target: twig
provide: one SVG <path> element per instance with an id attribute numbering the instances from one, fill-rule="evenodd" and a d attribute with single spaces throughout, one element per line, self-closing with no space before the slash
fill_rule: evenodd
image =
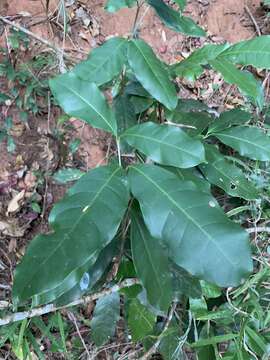
<path id="1" fill-rule="evenodd" d="M 181 124 L 175 123 L 167 120 L 167 121 L 164 122 L 164 124 L 165 124 L 178 127 L 182 128 L 197 129 L 196 127 L 191 125 Z"/>
<path id="2" fill-rule="evenodd" d="M 101 291 L 81 298 L 70 303 L 66 305 L 57 307 L 53 304 L 50 304 L 27 311 L 8 314 L 8 315 L 0 319 L 0 326 L 6 325 L 14 322 L 23 320 L 28 318 L 32 318 L 37 316 L 41 316 L 50 313 L 66 308 L 68 308 L 79 305 L 84 305 L 105 296 L 118 291 L 123 288 L 132 286 L 135 284 L 139 284 L 139 281 L 136 279 L 127 279 L 122 282 L 108 289 L 105 289 Z"/>
<path id="3" fill-rule="evenodd" d="M 168 329 L 173 317 L 177 304 L 178 303 L 174 302 L 171 307 L 169 314 L 162 332 L 161 333 L 158 337 L 156 342 L 154 344 L 143 356 L 138 359 L 140 360 L 146 360 L 148 359 L 157 352 L 159 346 L 164 335 L 164 334 Z"/>
<path id="4" fill-rule="evenodd" d="M 86 352 L 88 357 L 89 360 L 91 357 L 90 353 L 82 336 L 79 328 L 77 323 L 77 319 L 76 318 L 72 312 L 68 312 L 68 316 L 73 323 L 76 329 L 76 331 Z"/>
<path id="5" fill-rule="evenodd" d="M 249 16 L 255 28 L 258 35 L 259 36 L 263 35 L 262 34 L 260 28 L 249 8 L 246 4 L 244 7 L 245 10 Z"/>
<path id="6" fill-rule="evenodd" d="M 4 22 L 4 23 L 13 27 L 31 37 L 42 43 L 52 49 L 58 54 L 63 56 L 68 59 L 71 60 L 71 57 L 64 52 L 63 49 L 60 49 L 45 39 L 44 39 L 37 35 L 20 25 L 11 21 L 6 18 L 2 16 L 0 16 L 0 21 Z"/>
<path id="7" fill-rule="evenodd" d="M 245 230 L 250 234 L 254 233 L 258 233 L 265 232 L 270 233 L 270 227 L 256 227 L 252 228 L 249 228 Z"/>

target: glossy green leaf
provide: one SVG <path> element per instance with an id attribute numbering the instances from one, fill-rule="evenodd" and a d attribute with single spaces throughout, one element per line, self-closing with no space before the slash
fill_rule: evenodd
<path id="1" fill-rule="evenodd" d="M 202 65 L 207 65 L 210 60 L 213 60 L 229 46 L 226 44 L 216 45 L 212 44 L 208 44 L 203 47 L 199 49 L 194 51 L 188 58 L 184 60 L 179 63 L 175 64 L 171 67 L 171 71 L 178 76 L 190 79 L 191 80 L 195 80 L 203 71 Z"/>
<path id="2" fill-rule="evenodd" d="M 128 95 L 132 95 L 141 97 L 152 98 L 150 94 L 146 91 L 138 81 L 132 81 L 128 83 L 124 90 L 124 93 Z"/>
<path id="3" fill-rule="evenodd" d="M 56 303 L 58 306 L 62 306 L 66 304 L 70 303 L 82 297 L 83 294 L 92 290 L 101 279 L 106 272 L 113 260 L 113 259 L 117 254 L 118 246 L 119 242 L 117 238 L 116 238 L 103 249 L 100 253 L 94 265 L 91 266 L 82 276 L 78 284 L 77 284 L 66 293 L 59 298 L 58 298 Z M 51 302 L 47 300 L 42 302 Z"/>
<path id="4" fill-rule="evenodd" d="M 252 65 L 255 67 L 265 69 L 270 69 L 270 35 L 266 35 L 243 41 L 235 44 L 231 46 L 219 55 L 219 58 L 224 59 L 237 64 L 246 65 Z"/>
<path id="5" fill-rule="evenodd" d="M 135 125 L 137 121 L 136 116 L 135 110 L 132 103 L 127 95 L 119 95 L 118 97 L 114 99 L 114 103 L 113 104 L 116 117 L 117 121 L 117 125 L 119 133 L 123 132 L 130 127 Z"/>
<path id="6" fill-rule="evenodd" d="M 192 19 L 183 16 L 178 12 L 176 11 L 161 0 L 147 0 L 148 4 L 152 6 L 155 10 L 157 14 L 161 19 L 166 26 L 174 31 L 186 34 L 192 36 L 205 36 L 204 30 L 197 25 Z"/>
<path id="7" fill-rule="evenodd" d="M 206 147 L 206 157 L 208 164 L 200 164 L 200 169 L 210 183 L 219 187 L 223 189 L 229 195 L 238 197 L 243 198 L 247 200 L 253 200 L 258 198 L 259 194 L 254 184 L 250 181 L 248 181 L 241 169 L 227 160 L 214 146 L 208 145 Z"/>
<path id="8" fill-rule="evenodd" d="M 173 264 L 171 269 L 172 273 L 173 281 L 173 286 L 174 294 L 175 298 L 181 300 L 181 299 L 183 295 L 187 297 L 193 298 L 197 298 L 202 296 L 202 291 L 200 283 L 198 279 L 191 275 L 185 270 L 174 264 Z"/>
<path id="9" fill-rule="evenodd" d="M 226 60 L 222 59 L 217 59 L 209 62 L 212 67 L 217 71 L 220 72 L 226 82 L 237 85 L 240 90 L 243 94 L 247 96 L 260 108 L 262 108 L 264 101 L 262 86 L 254 77 L 251 73 L 246 71 L 242 71 L 237 68 L 231 63 Z"/>
<path id="10" fill-rule="evenodd" d="M 109 12 L 113 13 L 121 9 L 126 7 L 130 8 L 136 4 L 136 0 L 108 0 L 106 4 L 105 9 L 106 10 Z"/>
<path id="11" fill-rule="evenodd" d="M 226 111 L 220 114 L 219 118 L 216 119 L 210 126 L 208 132 L 211 133 L 224 130 L 234 125 L 242 125 L 246 123 L 251 120 L 251 113 L 245 111 L 240 109 L 231 109 L 233 110 Z"/>
<path id="12" fill-rule="evenodd" d="M 106 166 L 91 171 L 82 177 L 69 191 L 62 201 L 55 205 L 50 215 L 50 222 L 54 232 L 47 235 L 38 235 L 30 244 L 22 261 L 16 270 L 13 291 L 13 298 L 15 303 L 21 303 L 36 295 L 55 290 L 55 299 L 60 296 L 58 287 L 64 283 L 65 287 L 60 290 L 66 292 L 79 283 L 83 275 L 96 261 L 102 249 L 112 240 L 116 233 L 127 206 L 129 199 L 127 183 L 122 168 Z"/>
<path id="13" fill-rule="evenodd" d="M 128 325 L 131 332 L 133 342 L 134 341 L 140 341 L 152 332 L 156 320 L 156 316 L 148 310 L 148 308 L 140 303 L 138 299 L 132 299 L 129 304 L 128 309 Z"/>
<path id="14" fill-rule="evenodd" d="M 248 234 L 238 225 L 229 220 L 220 208 L 217 203 L 209 194 L 201 192 L 196 189 L 190 187 L 190 182 L 182 182 L 173 174 L 154 165 L 137 165 L 129 168 L 129 179 L 132 193 L 139 202 L 145 222 L 152 236 L 160 239 L 168 249 L 169 255 L 175 263 L 197 277 L 221 286 L 229 286 L 239 284 L 252 269 L 252 263 L 250 249 L 248 242 Z"/>
<path id="15" fill-rule="evenodd" d="M 50 80 L 50 87 L 54 96 L 59 104 L 68 115 L 74 116 L 85 121 L 94 127 L 99 128 L 117 135 L 117 126 L 114 114 L 108 105 L 103 94 L 100 91 L 95 83 L 90 83 L 79 78 L 73 73 L 67 73 Z"/>
<path id="16" fill-rule="evenodd" d="M 204 148 L 201 142 L 188 136 L 184 131 L 174 126 L 156 124 L 151 122 L 141 124 L 137 125 L 127 130 L 121 137 L 129 144 L 142 152 L 154 161 L 166 165 L 177 166 L 183 168 L 188 168 L 204 162 Z"/>
<path id="17" fill-rule="evenodd" d="M 175 110 L 170 112 L 168 111 L 165 113 L 166 119 L 173 123 L 184 125 L 183 129 L 189 134 L 192 136 L 195 136 L 201 134 L 208 126 L 213 120 L 211 116 L 206 112 L 186 112 L 182 111 L 180 106 L 178 105 L 176 109 Z"/>
<path id="18" fill-rule="evenodd" d="M 120 297 L 118 293 L 113 293 L 100 298 L 96 303 L 96 304 L 91 322 L 90 323 L 92 332 L 91 333 L 91 337 L 95 343 L 96 346 L 101 346 L 108 342 L 115 332 L 116 328 L 116 324 L 120 317 Z"/>
<path id="19" fill-rule="evenodd" d="M 171 172 L 177 176 L 180 180 L 187 181 L 191 181 L 196 187 L 199 191 L 208 193 L 209 195 L 211 189 L 210 184 L 202 175 L 196 168 L 188 169 L 182 169 L 174 167 L 163 167 L 167 170 Z"/>
<path id="20" fill-rule="evenodd" d="M 147 292 L 147 297 L 150 304 L 162 310 L 167 311 L 172 300 L 172 285 L 168 257 L 166 253 L 160 244 L 158 239 L 153 238 L 149 233 L 141 217 L 140 213 L 134 210 L 132 215 L 131 236 L 131 244 L 132 256 L 137 275 Z"/>
<path id="21" fill-rule="evenodd" d="M 240 155 L 245 156 L 254 160 L 269 161 L 270 159 L 270 138 L 263 130 L 256 127 L 240 126 L 236 126 L 238 127 L 233 127 L 214 134 L 221 142 L 229 146 L 238 151 Z"/>
<path id="22" fill-rule="evenodd" d="M 126 49 L 127 51 L 127 40 L 123 38 L 117 37 L 113 37 L 107 41 L 99 47 L 92 50 L 87 60 L 81 62 L 73 68 L 72 72 L 78 77 L 85 81 L 87 81 L 95 83 L 99 86 L 109 82 L 119 74 L 122 70 L 124 65 L 127 60 Z"/>
<path id="23" fill-rule="evenodd" d="M 72 168 L 67 168 L 65 169 L 61 169 L 58 171 L 53 175 L 53 179 L 59 183 L 64 184 L 69 183 L 67 182 L 75 181 L 82 177 L 85 173 L 82 171 L 78 169 Z"/>
<path id="24" fill-rule="evenodd" d="M 130 96 L 130 98 L 129 99 L 133 107 L 136 114 L 141 114 L 147 110 L 151 107 L 154 101 L 153 99 L 139 96 Z"/>
<path id="25" fill-rule="evenodd" d="M 138 80 L 147 91 L 156 99 L 169 109 L 174 109 L 177 104 L 177 96 L 175 88 L 172 82 L 170 81 L 168 73 L 161 61 L 157 58 L 150 46 L 146 44 L 143 40 L 130 40 L 128 48 L 128 58 L 129 64 L 135 75 Z"/>

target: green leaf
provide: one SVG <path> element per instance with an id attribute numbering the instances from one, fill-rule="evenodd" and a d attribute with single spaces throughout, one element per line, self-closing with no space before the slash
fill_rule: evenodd
<path id="1" fill-rule="evenodd" d="M 181 10 L 182 12 L 186 6 L 187 2 L 187 0 L 174 0 L 174 2 L 178 5 Z"/>
<path id="2" fill-rule="evenodd" d="M 173 9 L 167 5 L 161 0 L 147 0 L 148 4 L 152 6 L 155 10 L 157 14 L 161 19 L 166 26 L 174 31 L 186 34 L 192 36 L 205 36 L 205 32 L 191 19 L 183 16 L 178 12 Z"/>
<path id="3" fill-rule="evenodd" d="M 208 132 L 209 133 L 211 133 L 221 131 L 226 129 L 234 125 L 241 125 L 246 123 L 251 120 L 251 113 L 244 111 L 240 109 L 231 109 L 233 110 L 226 111 L 222 113 L 221 113 L 220 117 L 215 120 L 210 126 Z"/>
<path id="4" fill-rule="evenodd" d="M 93 265 L 85 272 L 81 278 L 79 283 L 77 284 L 66 293 L 61 296 L 61 297 L 57 299 L 57 306 L 62 306 L 69 303 L 73 302 L 75 300 L 80 298 L 84 293 L 88 292 L 93 289 L 103 276 L 106 271 L 109 267 L 113 260 L 113 259 L 117 254 L 118 246 L 118 242 L 116 237 L 112 242 L 107 245 L 100 253 L 97 260 L 94 265 Z M 51 301 L 49 301 L 42 301 L 47 303 Z"/>
<path id="5" fill-rule="evenodd" d="M 136 114 L 141 114 L 147 110 L 151 107 L 154 101 L 153 99 L 139 96 L 130 96 L 130 98 L 129 98 L 132 105 Z"/>
<path id="6" fill-rule="evenodd" d="M 101 346 L 108 342 L 110 338 L 114 335 L 116 328 L 116 324 L 120 317 L 120 297 L 118 293 L 113 293 L 100 298 L 97 302 L 94 310 L 93 317 L 90 324 L 92 329 L 91 336 L 97 347 Z"/>
<path id="7" fill-rule="evenodd" d="M 33 239 L 22 261 L 16 270 L 13 291 L 14 303 L 22 303 L 35 295 L 51 292 L 51 297 L 55 289 L 55 299 L 75 286 L 81 279 L 83 275 L 96 261 L 103 248 L 112 240 L 116 233 L 125 211 L 129 200 L 129 195 L 125 175 L 120 167 L 104 166 L 91 171 L 82 177 L 69 191 L 62 201 L 55 205 L 50 215 L 50 222 L 54 232 L 47 235 L 40 235 Z M 59 294 L 59 285 L 61 290 Z"/>
<path id="8" fill-rule="evenodd" d="M 136 4 L 136 0 L 108 0 L 105 7 L 105 10 L 109 12 L 113 13 L 121 9 L 126 7 L 130 8 Z"/>
<path id="9" fill-rule="evenodd" d="M 152 160 L 161 164 L 175 166 L 183 168 L 187 168 L 192 167 L 204 162 L 204 148 L 202 144 L 199 140 L 191 138 L 183 131 L 177 127 L 166 125 L 161 125 L 150 122 L 146 122 L 135 126 L 129 129 L 124 133 L 122 134 L 122 138 L 130 145 L 141 151 L 143 153 L 151 158 Z"/>
<path id="10" fill-rule="evenodd" d="M 200 169 L 209 182 L 223 189 L 229 195 L 238 197 L 243 198 L 247 200 L 253 200 L 258 198 L 259 194 L 254 184 L 250 181 L 248 181 L 241 169 L 236 166 L 227 160 L 215 147 L 216 146 L 206 145 L 206 157 L 208 164 L 200 164 Z"/>
<path id="11" fill-rule="evenodd" d="M 252 269 L 252 263 L 248 235 L 239 225 L 230 221 L 219 207 L 217 203 L 209 194 L 201 192 L 190 186 L 190 182 L 182 182 L 174 175 L 156 165 L 144 165 L 130 166 L 129 173 L 129 179 L 132 193 L 139 202 L 145 222 L 152 236 L 161 240 L 168 249 L 169 255 L 175 263 L 197 277 L 221 286 L 230 286 L 239 284 Z"/>
<path id="12" fill-rule="evenodd" d="M 204 296 L 205 297 L 209 299 L 213 298 L 217 298 L 221 296 L 222 294 L 221 289 L 217 286 L 213 284 L 211 284 L 203 280 L 200 281 L 202 291 Z M 213 312 L 210 313 L 213 314 Z"/>
<path id="13" fill-rule="evenodd" d="M 175 88 L 172 82 L 170 81 L 168 73 L 161 61 L 157 58 L 150 46 L 146 44 L 143 40 L 130 40 L 128 48 L 128 58 L 129 64 L 135 75 L 138 80 L 147 91 L 156 99 L 160 102 L 166 107 L 171 110 L 175 108 L 177 104 L 177 96 Z"/>
<path id="14" fill-rule="evenodd" d="M 218 58 L 209 62 L 212 67 L 217 71 L 221 73 L 225 81 L 231 84 L 236 84 L 242 93 L 252 99 L 259 108 L 263 108 L 264 98 L 262 85 L 256 80 L 252 74 L 246 71 L 242 71 L 237 68 L 231 63 L 223 59 Z"/>
<path id="15" fill-rule="evenodd" d="M 263 358 L 264 355 L 269 355 L 269 353 L 267 349 L 268 345 L 264 337 L 254 330 L 248 326 L 246 324 L 245 329 L 246 339 L 247 343 L 251 349 L 253 351 L 262 358 Z"/>
<path id="16" fill-rule="evenodd" d="M 264 36 L 260 36 L 250 40 L 246 40 L 235 44 L 231 46 L 226 50 L 219 55 L 219 59 L 226 60 L 232 62 L 236 64 L 247 65 L 252 65 L 255 67 L 265 69 L 270 69 L 270 38 L 269 34 Z"/>
<path id="17" fill-rule="evenodd" d="M 130 95 L 139 96 L 141 97 L 152 98 L 150 94 L 146 91 L 138 81 L 132 81 L 128 83 L 124 90 L 125 94 Z"/>
<path id="18" fill-rule="evenodd" d="M 161 310 L 167 311 L 172 300 L 172 285 L 168 259 L 167 255 L 157 239 L 153 238 L 149 233 L 140 215 L 140 213 L 134 210 L 132 215 L 131 234 L 131 247 L 133 260 L 136 271 L 137 274 L 147 292 L 147 297 L 150 304 L 155 307 Z"/>
<path id="19" fill-rule="evenodd" d="M 204 179 L 202 175 L 196 168 L 188 169 L 182 169 L 174 167 L 163 167 L 167 170 L 171 172 L 176 175 L 178 179 L 186 181 L 191 181 L 196 187 L 199 191 L 204 192 L 210 194 L 210 185 L 208 181 Z"/>
<path id="20" fill-rule="evenodd" d="M 97 48 L 93 49 L 90 54 L 87 60 L 81 62 L 73 68 L 72 72 L 78 77 L 85 81 L 87 81 L 95 83 L 99 86 L 109 82 L 114 78 L 121 72 L 124 65 L 126 61 L 126 52 L 127 40 L 119 37 L 115 37 L 108 40 L 103 44 Z"/>
<path id="21" fill-rule="evenodd" d="M 213 60 L 228 47 L 228 44 L 215 45 L 213 44 L 208 44 L 203 47 L 199 49 L 194 51 L 187 59 L 180 62 L 171 66 L 171 71 L 178 76 L 190 79 L 191 80 L 195 80 L 203 71 L 202 65 L 207 65 L 211 59 Z"/>
<path id="22" fill-rule="evenodd" d="M 135 125 L 137 121 L 137 120 L 134 107 L 132 103 L 127 95 L 119 95 L 118 97 L 114 99 L 114 103 L 113 104 L 116 117 L 119 134 L 123 132 L 130 127 Z"/>
<path id="23" fill-rule="evenodd" d="M 133 299 L 129 302 L 128 311 L 128 325 L 130 329 L 133 341 L 140 341 L 152 332 L 156 320 L 156 316 L 148 310 L 148 308 L 143 305 L 137 299 Z"/>
<path id="24" fill-rule="evenodd" d="M 168 112 L 170 111 L 165 112 L 166 119 L 170 121 L 170 122 L 187 126 L 187 128 L 184 128 L 186 132 L 192 136 L 195 136 L 201 134 L 208 126 L 213 120 L 211 116 L 206 112 L 185 112 L 181 110 L 181 106 L 178 105 L 176 109 L 174 111 Z"/>
<path id="25" fill-rule="evenodd" d="M 53 175 L 53 179 L 59 183 L 64 184 L 69 183 L 67 182 L 75 181 L 82 177 L 85 173 L 82 171 L 78 169 L 72 168 L 65 168 L 67 169 L 62 169 L 58 171 Z"/>
<path id="26" fill-rule="evenodd" d="M 191 275 L 185 270 L 178 266 L 174 264 L 172 265 L 173 285 L 174 295 L 177 299 L 181 300 L 182 295 L 187 296 L 185 297 L 196 298 L 201 297 L 202 293 L 202 291 L 200 283 L 198 279 Z"/>
<path id="27" fill-rule="evenodd" d="M 165 332 L 163 332 L 161 341 L 159 346 L 158 349 L 161 354 L 162 355 L 164 360 L 171 360 L 182 359 L 181 354 L 182 349 L 179 345 L 180 341 L 178 340 L 180 339 L 179 328 L 176 322 L 173 322 L 168 328 Z M 182 358 L 185 359 L 185 357 Z"/>
<path id="28" fill-rule="evenodd" d="M 263 130 L 256 127 L 240 126 L 236 126 L 238 127 L 233 127 L 214 134 L 221 142 L 229 146 L 238 151 L 240 155 L 245 156 L 253 160 L 270 161 L 270 138 Z"/>
<path id="29" fill-rule="evenodd" d="M 117 126 L 114 114 L 106 102 L 104 95 L 101 93 L 96 84 L 82 80 L 72 73 L 67 73 L 50 80 L 50 87 L 54 96 L 59 104 L 67 114 L 76 117 L 85 121 L 94 127 L 99 128 L 117 135 Z"/>

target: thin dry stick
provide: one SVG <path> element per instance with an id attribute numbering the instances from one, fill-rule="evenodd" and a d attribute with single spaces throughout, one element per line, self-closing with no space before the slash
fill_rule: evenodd
<path id="1" fill-rule="evenodd" d="M 37 35 L 20 25 L 11 21 L 6 18 L 2 16 L 0 16 L 0 21 L 4 22 L 4 23 L 13 27 L 31 37 L 42 43 L 52 49 L 57 53 L 65 57 L 66 58 L 70 59 L 72 58 L 63 51 L 63 50 L 58 48 L 54 45 L 45 39 L 44 39 Z"/>
<path id="2" fill-rule="evenodd" d="M 270 227 L 256 227 L 252 228 L 249 228 L 245 230 L 250 234 L 255 233 L 260 233 L 265 232 L 270 233 Z"/>
<path id="3" fill-rule="evenodd" d="M 167 331 L 172 320 L 177 304 L 178 303 L 174 302 L 171 307 L 169 314 L 162 332 L 158 337 L 156 342 L 154 344 L 143 356 L 138 359 L 141 360 L 146 360 L 148 359 L 157 352 L 158 348 L 163 337 L 165 332 Z"/>
<path id="4" fill-rule="evenodd" d="M 14 322 L 23 320 L 28 318 L 32 318 L 37 316 L 41 316 L 50 313 L 66 308 L 68 308 L 79 305 L 84 305 L 105 296 L 118 291 L 123 288 L 131 286 L 135 284 L 139 284 L 138 279 L 127 279 L 120 283 L 112 287 L 90 295 L 81 298 L 70 303 L 66 305 L 57 307 L 53 304 L 50 304 L 27 311 L 14 313 L 9 314 L 2 318 L 0 318 L 0 326 L 6 325 Z"/>
<path id="5" fill-rule="evenodd" d="M 86 352 L 89 360 L 91 357 L 90 353 L 82 336 L 80 332 L 79 326 L 78 326 L 76 317 L 74 315 L 72 312 L 68 312 L 68 316 L 75 326 L 76 330 L 77 333 Z"/>
<path id="6" fill-rule="evenodd" d="M 262 34 L 259 26 L 258 25 L 258 24 L 255 19 L 252 13 L 247 5 L 245 5 L 244 8 L 247 13 L 249 16 L 255 28 L 258 35 L 259 36 L 263 35 Z"/>

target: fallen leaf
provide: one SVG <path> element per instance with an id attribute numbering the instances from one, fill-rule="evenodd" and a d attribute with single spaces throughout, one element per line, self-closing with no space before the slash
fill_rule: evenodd
<path id="1" fill-rule="evenodd" d="M 9 221 L 0 220 L 0 233 L 2 233 L 4 235 L 12 237 L 20 237 L 24 236 L 25 229 L 20 227 L 16 219 L 11 219 L 13 220 Z"/>
<path id="2" fill-rule="evenodd" d="M 9 203 L 8 205 L 7 214 L 8 216 L 8 214 L 16 212 L 20 207 L 20 201 L 24 198 L 25 192 L 25 190 L 20 191 L 22 192 L 17 193 Z"/>

